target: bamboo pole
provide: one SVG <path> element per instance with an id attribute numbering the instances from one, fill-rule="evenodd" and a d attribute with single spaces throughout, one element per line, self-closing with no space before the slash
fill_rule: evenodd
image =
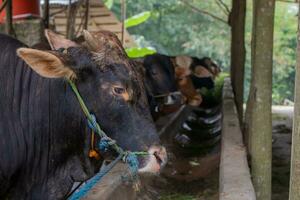
<path id="1" fill-rule="evenodd" d="M 289 196 L 289 200 L 299 200 L 300 198 L 300 109 L 300 56 L 300 16 L 298 13 L 298 27 L 297 48 L 297 58 L 295 84 L 295 93 L 294 91 L 295 96 L 294 103 L 295 101 L 294 109 L 293 130 L 292 140 L 291 161 L 290 185 Z M 299 5 L 299 9 L 300 7 L 300 3 L 298 3 Z"/>
<path id="2" fill-rule="evenodd" d="M 250 142 L 251 146 L 250 150 L 251 158 L 251 169 L 256 196 L 257 200 L 271 200 L 272 150 L 272 116 L 271 112 L 272 100 L 272 73 L 273 43 L 274 21 L 275 0 L 254 0 L 254 7 L 252 39 L 252 76 L 249 101 L 251 105 L 251 112 L 248 125 L 249 125 Z"/>

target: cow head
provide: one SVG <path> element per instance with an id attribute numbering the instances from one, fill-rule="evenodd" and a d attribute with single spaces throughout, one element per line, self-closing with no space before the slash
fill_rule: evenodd
<path id="1" fill-rule="evenodd" d="M 17 51 L 19 56 L 37 73 L 41 76 L 46 78 L 67 79 L 73 80 L 91 113 L 95 114 L 98 122 L 109 137 L 113 138 L 123 149 L 134 151 L 148 151 L 151 155 L 139 158 L 140 164 L 139 168 L 141 172 L 158 172 L 162 166 L 166 163 L 166 152 L 165 148 L 159 145 L 159 139 L 152 120 L 150 114 L 145 93 L 144 85 L 138 72 L 129 61 L 123 49 L 119 47 L 119 42 L 115 37 L 111 38 L 111 34 L 105 33 L 102 38 L 97 38 L 88 32 L 84 34 L 87 44 L 81 45 L 63 38 L 55 33 L 48 31 L 46 35 L 53 51 L 44 51 L 26 48 L 21 48 Z M 71 107 L 75 110 L 81 109 L 74 93 L 68 97 L 72 103 Z M 83 112 L 79 112 L 80 117 L 85 118 Z M 68 86 L 66 92 L 73 93 Z M 82 134 L 90 134 L 82 132 Z"/>
<path id="2" fill-rule="evenodd" d="M 192 72 L 190 68 L 193 62 L 192 58 L 188 56 L 177 56 L 172 58 L 172 61 L 175 68 L 175 75 L 177 82 L 178 87 L 181 92 L 187 99 L 187 103 L 190 105 L 194 106 L 198 106 L 200 105 L 202 101 L 202 97 L 201 96 L 196 90 L 190 77 L 190 76 Z"/>
<path id="3" fill-rule="evenodd" d="M 149 85 L 150 89 L 153 93 L 155 95 L 167 94 L 173 92 L 177 90 L 175 77 L 174 75 L 175 73 L 174 68 L 171 61 L 169 57 L 164 55 L 158 54 L 154 54 L 145 57 L 144 62 L 146 81 L 147 85 Z"/>
<path id="4" fill-rule="evenodd" d="M 191 64 L 191 68 L 195 75 L 196 76 L 201 78 L 204 77 L 210 77 L 215 78 L 221 71 L 219 67 L 216 63 L 212 61 L 212 59 L 208 57 L 204 57 L 200 59 L 196 57 L 193 57 L 193 63 Z"/>

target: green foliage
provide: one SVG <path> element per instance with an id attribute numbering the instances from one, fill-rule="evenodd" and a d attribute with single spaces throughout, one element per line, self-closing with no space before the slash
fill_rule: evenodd
<path id="1" fill-rule="evenodd" d="M 296 50 L 297 42 L 296 44 L 297 30 L 297 4 L 293 4 L 282 2 L 276 2 L 275 18 L 274 37 L 273 69 L 273 89 L 272 98 L 273 104 L 282 104 L 285 98 L 293 101 L 294 97 L 294 84 L 296 57 Z M 246 64 L 245 97 L 245 101 L 249 92 L 251 71 L 250 67 L 251 63 L 251 39 L 252 17 L 252 2 L 248 1 L 247 13 L 246 34 L 246 49 L 247 51 Z"/>
<path id="2" fill-rule="evenodd" d="M 147 11 L 145 12 L 143 12 L 126 19 L 125 22 L 125 27 L 128 28 L 135 26 L 136 26 L 143 23 L 148 20 L 151 15 L 151 12 Z"/>
<path id="3" fill-rule="evenodd" d="M 110 9 L 113 7 L 114 1 L 115 0 L 104 0 L 104 3 L 107 8 Z"/>
<path id="4" fill-rule="evenodd" d="M 294 97 L 293 93 L 294 93 L 295 70 L 296 60 L 296 53 L 297 39 L 296 41 L 297 33 L 297 8 L 296 4 L 277 3 L 275 21 L 274 48 L 274 53 L 273 86 L 273 93 L 272 97 L 273 103 L 278 104 L 282 103 L 285 98 L 293 101 Z"/>
<path id="5" fill-rule="evenodd" d="M 128 57 L 133 58 L 135 58 L 144 57 L 144 56 L 156 53 L 156 51 L 154 49 L 148 48 L 132 47 L 134 48 L 128 48 L 125 50 L 128 56 Z"/>
<path id="6" fill-rule="evenodd" d="M 207 101 L 213 103 L 211 104 L 216 104 L 216 105 L 220 103 L 222 99 L 222 91 L 224 83 L 225 78 L 230 76 L 228 75 L 230 74 L 222 72 L 218 75 L 215 80 L 215 86 L 214 88 L 209 90 L 205 88 L 202 88 L 200 91 L 201 94 Z"/>
<path id="7" fill-rule="evenodd" d="M 208 16 L 192 10 L 187 6 L 177 0 L 167 0 L 163 1 L 159 0 L 127 0 L 127 15 L 132 16 L 137 14 L 146 10 L 151 12 L 150 18 L 144 23 L 138 26 L 130 28 L 129 32 L 139 38 L 140 34 L 144 37 L 146 41 L 160 53 L 171 55 L 187 54 L 200 57 L 205 56 L 209 56 L 215 59 L 221 65 L 228 68 L 229 64 L 230 48 L 230 28 L 222 22 L 217 21 Z M 202 1 L 195 1 L 190 1 L 196 6 L 202 9 L 211 11 L 214 13 L 219 13 L 221 18 L 226 19 L 225 13 L 215 12 L 219 9 L 214 0 Z M 121 6 L 116 3 L 112 10 L 119 15 Z M 230 0 L 227 0 L 230 6 Z"/>
<path id="8" fill-rule="evenodd" d="M 128 30 L 137 39 L 139 47 L 153 47 L 160 53 L 171 55 L 179 55 L 186 54 L 199 57 L 208 56 L 212 58 L 222 67 L 223 71 L 228 71 L 230 64 L 230 28 L 227 24 L 202 13 L 193 10 L 189 7 L 178 0 L 127 0 L 127 16 L 133 16 L 146 10 L 152 13 L 148 20 L 138 26 L 132 27 Z M 296 57 L 295 52 L 296 48 L 297 26 L 297 4 L 288 3 L 277 1 L 276 5 L 274 37 L 274 58 L 273 81 L 273 104 L 281 104 L 285 98 L 293 101 L 295 67 Z M 245 101 L 247 98 L 249 90 L 251 72 L 251 40 L 252 18 L 252 1 L 247 1 L 246 44 L 247 53 L 246 58 L 245 91 Z M 216 15 L 226 21 L 228 17 L 225 10 L 217 5 L 215 0 L 208 0 L 204 1 L 194 0 L 187 1 L 194 6 L 200 9 Z M 120 13 L 120 6 L 119 1 L 115 1 L 112 9 L 119 17 Z M 230 9 L 232 0 L 224 0 Z"/>

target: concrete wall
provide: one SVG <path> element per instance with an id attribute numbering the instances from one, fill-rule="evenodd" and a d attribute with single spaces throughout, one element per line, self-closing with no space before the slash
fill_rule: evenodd
<path id="1" fill-rule="evenodd" d="M 240 128 L 239 123 L 236 106 L 234 101 L 234 97 L 231 85 L 230 79 L 228 78 L 224 82 L 223 94 L 222 111 L 223 115 L 222 128 L 222 134 L 221 157 L 220 169 L 219 190 L 220 193 L 219 198 L 221 200 L 254 200 L 256 199 L 254 190 L 248 165 L 246 149 L 243 143 L 242 133 Z"/>

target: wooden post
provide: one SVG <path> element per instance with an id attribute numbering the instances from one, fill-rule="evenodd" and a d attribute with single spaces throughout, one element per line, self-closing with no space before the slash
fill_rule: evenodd
<path id="1" fill-rule="evenodd" d="M 0 8 L 0 14 L 3 10 L 4 9 L 6 8 L 7 0 L 3 0 L 1 5 Z"/>
<path id="2" fill-rule="evenodd" d="M 237 107 L 237 112 L 238 110 L 240 125 L 243 121 L 243 107 L 244 85 L 244 69 L 246 52 L 245 47 L 245 30 L 246 8 L 246 4 L 247 4 L 246 0 L 232 0 L 232 8 L 229 19 L 229 24 L 231 27 L 231 81 L 233 86 L 233 90 L 235 94 L 235 100 Z"/>
<path id="3" fill-rule="evenodd" d="M 75 32 L 75 24 L 77 12 L 77 10 L 81 3 L 81 1 L 79 1 L 72 3 L 72 0 L 69 0 L 68 10 L 67 27 L 67 31 L 66 29 L 67 34 L 66 35 L 68 39 L 74 39 L 76 37 Z"/>
<path id="4" fill-rule="evenodd" d="M 294 91 L 295 96 L 294 103 L 295 101 L 294 109 L 293 130 L 292 142 L 291 159 L 291 164 L 290 183 L 289 200 L 299 200 L 300 198 L 300 109 L 300 56 L 300 16 L 298 13 L 298 32 L 297 43 L 298 41 L 297 48 L 297 61 L 296 68 L 295 89 L 295 93 Z M 299 4 L 299 9 L 300 7 L 300 2 Z"/>
<path id="5" fill-rule="evenodd" d="M 87 30 L 88 30 L 88 25 L 89 21 L 88 23 L 89 17 L 89 0 L 86 0 L 85 5 L 85 18 L 84 29 Z"/>
<path id="6" fill-rule="evenodd" d="M 249 101 L 251 101 L 251 114 L 249 120 L 249 129 L 251 148 L 251 168 L 253 180 L 253 184 L 255 189 L 257 200 L 271 200 L 272 149 L 272 115 L 271 111 L 272 101 L 272 69 L 274 20 L 275 0 L 254 0 L 254 7 L 252 39 L 252 76 Z"/>
<path id="7" fill-rule="evenodd" d="M 44 28 L 49 28 L 49 0 L 44 0 L 44 5 L 43 16 Z"/>
<path id="8" fill-rule="evenodd" d="M 126 27 L 125 29 L 126 12 L 126 2 L 125 0 L 121 0 L 121 10 L 122 26 L 122 37 L 121 39 L 123 47 L 125 43 L 125 31 Z"/>
<path id="9" fill-rule="evenodd" d="M 13 31 L 12 16 L 12 0 L 7 0 L 6 9 L 6 18 L 5 29 L 7 34 L 9 35 L 13 35 Z"/>

